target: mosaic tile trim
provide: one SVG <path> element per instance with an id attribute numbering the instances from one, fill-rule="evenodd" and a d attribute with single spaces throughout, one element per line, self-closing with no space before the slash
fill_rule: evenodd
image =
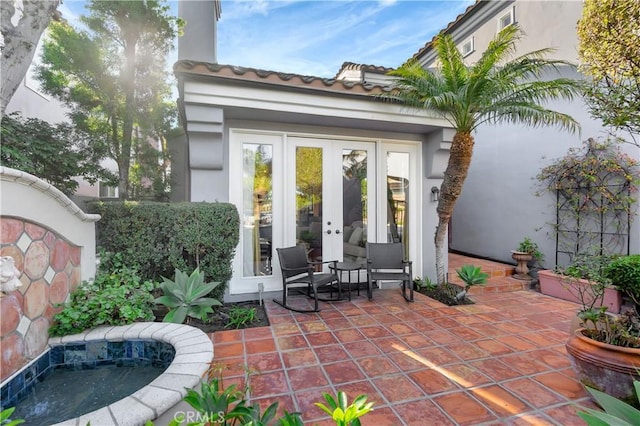
<path id="1" fill-rule="evenodd" d="M 81 424 L 115 424 L 138 424 L 143 425 L 146 421 L 155 419 L 182 400 L 188 388 L 193 388 L 199 383 L 213 359 L 213 344 L 206 334 L 199 330 L 184 324 L 155 323 L 135 323 L 127 326 L 101 327 L 78 334 L 49 340 L 50 349 L 40 358 L 30 364 L 1 385 L 0 393 L 3 406 L 10 406 L 9 402 L 14 401 L 24 393 L 27 385 L 32 385 L 46 376 L 54 368 L 91 368 L 106 363 L 129 362 L 150 362 L 167 369 L 148 385 L 129 396 L 108 406 L 84 415 L 76 420 Z"/>

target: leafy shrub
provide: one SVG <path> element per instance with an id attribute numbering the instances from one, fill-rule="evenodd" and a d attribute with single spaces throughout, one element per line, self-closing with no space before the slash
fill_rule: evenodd
<path id="1" fill-rule="evenodd" d="M 217 299 L 204 297 L 210 293 L 220 284 L 219 282 L 205 283 L 203 274 L 196 268 L 190 276 L 176 268 L 175 272 L 175 279 L 173 280 L 163 277 L 163 282 L 160 287 L 164 294 L 155 300 L 155 303 L 161 304 L 171 308 L 163 320 L 164 322 L 183 323 L 187 317 L 197 318 L 205 321 L 208 314 L 213 313 L 212 306 L 220 306 L 221 302 Z"/>
<path id="2" fill-rule="evenodd" d="M 137 267 L 143 278 L 160 282 L 163 276 L 172 276 L 175 269 L 192 270 L 199 268 L 207 280 L 223 282 L 212 292 L 211 297 L 222 300 L 226 287 L 226 282 L 231 278 L 232 272 L 231 263 L 239 237 L 239 219 L 236 207 L 227 203 L 176 203 L 96 202 L 89 205 L 91 212 L 100 214 L 102 218 L 97 224 L 97 244 L 99 248 L 111 252 L 124 253 L 123 261 L 129 266 Z"/>
<path id="3" fill-rule="evenodd" d="M 544 257 L 537 244 L 531 238 L 525 237 L 523 241 L 520 242 L 518 246 L 517 251 L 524 253 L 529 253 L 541 263 Z"/>
<path id="4" fill-rule="evenodd" d="M 618 289 L 628 295 L 634 301 L 636 305 L 640 305 L 640 254 L 635 255 L 621 256 L 613 259 L 605 269 L 605 274 Z"/>
<path id="5" fill-rule="evenodd" d="M 110 272 L 105 272 L 105 266 L 101 265 L 94 282 L 85 282 L 75 291 L 71 293 L 71 301 L 65 305 L 63 310 L 54 316 L 52 325 L 49 331 L 51 336 L 61 336 L 76 333 L 102 325 L 124 325 L 139 321 L 151 321 L 155 318 L 152 311 L 153 305 L 153 297 L 151 293 L 155 287 L 155 283 L 142 280 L 135 269 L 119 264 L 117 258 L 113 258 L 110 264 L 118 266 Z"/>

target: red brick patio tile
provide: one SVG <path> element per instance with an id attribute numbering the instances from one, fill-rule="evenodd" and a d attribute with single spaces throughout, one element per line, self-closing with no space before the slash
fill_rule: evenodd
<path id="1" fill-rule="evenodd" d="M 368 377 L 377 377 L 386 375 L 393 374 L 400 371 L 391 361 L 391 360 L 383 356 L 376 356 L 368 357 L 357 359 L 356 361 Z"/>
<path id="2" fill-rule="evenodd" d="M 365 336 L 356 329 L 348 329 L 344 330 L 340 330 L 334 331 L 334 335 L 338 338 L 339 341 L 344 343 L 347 342 L 351 342 L 365 339 Z"/>
<path id="3" fill-rule="evenodd" d="M 466 361 L 476 359 L 488 357 L 488 353 L 482 350 L 478 347 L 470 344 L 464 343 L 454 344 L 445 346 L 445 348 L 452 352 L 461 359 Z"/>
<path id="4" fill-rule="evenodd" d="M 276 352 L 266 353 L 254 355 L 247 355 L 247 366 L 251 369 L 263 372 L 282 369 L 283 365 L 280 356 L 280 354 Z"/>
<path id="5" fill-rule="evenodd" d="M 505 380 L 516 378 L 521 376 L 522 374 L 496 359 L 483 359 L 485 360 L 472 361 L 470 364 L 494 380 L 498 382 Z"/>
<path id="6" fill-rule="evenodd" d="M 312 322 L 308 322 L 300 324 L 300 328 L 302 329 L 304 333 L 325 332 L 329 330 L 329 329 L 326 324 L 322 321 L 310 321 Z"/>
<path id="7" fill-rule="evenodd" d="M 313 349 L 321 364 L 329 363 L 343 360 L 349 357 L 347 353 L 342 347 L 341 345 L 329 345 L 327 346 L 317 347 Z"/>
<path id="8" fill-rule="evenodd" d="M 568 357 L 557 352 L 551 349 L 546 349 L 542 350 L 536 351 L 530 353 L 533 359 L 550 367 L 554 369 L 563 369 L 571 367 L 571 363 Z"/>
<path id="9" fill-rule="evenodd" d="M 384 404 L 384 400 L 383 396 L 373 385 L 368 379 L 359 381 L 343 384 L 336 388 L 338 389 L 336 390 L 344 392 L 347 396 L 348 403 L 351 403 L 356 398 L 361 395 L 367 395 L 367 402 L 374 402 L 374 407 Z"/>
<path id="10" fill-rule="evenodd" d="M 428 333 L 428 337 L 438 343 L 443 345 L 457 343 L 461 341 L 460 337 L 447 331 L 434 331 Z"/>
<path id="11" fill-rule="evenodd" d="M 412 357 L 409 353 L 401 352 L 397 352 L 388 354 L 388 356 L 400 369 L 402 371 L 406 372 L 413 371 L 425 368 L 425 365 L 416 359 Z"/>
<path id="12" fill-rule="evenodd" d="M 321 332 L 317 333 L 306 334 L 306 337 L 312 347 L 333 344 L 339 343 L 337 340 L 331 332 Z"/>
<path id="13" fill-rule="evenodd" d="M 503 417 L 507 417 L 527 412 L 531 410 L 531 407 L 498 385 L 492 385 L 488 386 L 469 390 L 474 396 L 488 407 L 495 413 Z"/>
<path id="14" fill-rule="evenodd" d="M 529 375 L 546 372 L 550 370 L 550 367 L 536 361 L 534 357 L 529 353 L 523 353 L 520 352 L 501 356 L 498 359 L 507 365 L 525 375 Z"/>
<path id="15" fill-rule="evenodd" d="M 498 341 L 505 344 L 510 347 L 516 350 L 521 351 L 525 351 L 535 349 L 538 347 L 535 344 L 519 338 L 515 336 L 503 336 L 495 339 Z"/>
<path id="16" fill-rule="evenodd" d="M 481 349 L 487 352 L 492 355 L 500 355 L 507 354 L 513 352 L 513 350 L 507 346 L 495 340 L 492 339 L 488 340 L 481 340 L 473 342 L 472 344 L 477 346 Z"/>
<path id="17" fill-rule="evenodd" d="M 318 364 L 314 351 L 309 348 L 307 349 L 300 349 L 284 352 L 282 354 L 284 362 L 286 368 L 293 368 Z"/>
<path id="18" fill-rule="evenodd" d="M 301 335 L 295 335 L 291 336 L 285 336 L 277 338 L 277 343 L 279 348 L 284 351 L 294 349 L 299 349 L 306 348 L 309 346 L 305 338 Z"/>
<path id="19" fill-rule="evenodd" d="M 267 338 L 271 339 L 273 338 L 271 329 L 268 325 L 263 327 L 257 327 L 245 329 L 243 331 L 243 335 L 245 340 L 265 339 Z"/>
<path id="20" fill-rule="evenodd" d="M 276 346 L 274 341 L 271 337 L 267 339 L 255 340 L 245 341 L 246 353 L 249 354 L 256 354 L 272 352 L 276 352 Z"/>
<path id="21" fill-rule="evenodd" d="M 341 362 L 329 364 L 324 364 L 323 367 L 328 376 L 330 381 L 335 385 L 337 385 L 354 381 L 363 380 L 365 377 L 354 361 L 345 361 Z"/>
<path id="22" fill-rule="evenodd" d="M 271 326 L 275 335 L 278 336 L 301 334 L 301 331 L 297 324 L 276 324 Z"/>
<path id="23" fill-rule="evenodd" d="M 251 377 L 249 382 L 251 391 L 250 392 L 252 398 L 256 398 L 272 396 L 289 392 L 290 391 L 284 371 L 278 369 L 278 371 L 262 373 Z"/>
<path id="24" fill-rule="evenodd" d="M 226 358 L 240 356 L 244 354 L 244 347 L 242 343 L 227 343 L 225 344 L 214 344 L 214 354 L 215 358 Z M 215 333 L 214 336 L 215 339 Z"/>
<path id="25" fill-rule="evenodd" d="M 348 353 L 349 353 L 352 358 L 357 358 L 374 355 L 379 355 L 380 351 L 377 346 L 372 343 L 368 341 L 363 340 L 354 342 L 344 343 L 343 346 Z"/>
<path id="26" fill-rule="evenodd" d="M 503 386 L 508 390 L 514 393 L 528 403 L 536 408 L 541 408 L 562 402 L 562 399 L 558 396 L 532 380 L 526 378 L 522 378 L 516 380 L 504 383 Z"/>
<path id="27" fill-rule="evenodd" d="M 357 316 L 349 317 L 349 322 L 353 324 L 356 327 L 363 327 L 375 325 L 377 324 L 377 320 L 373 317 L 369 315 L 359 315 L 361 316 Z"/>
<path id="28" fill-rule="evenodd" d="M 573 380 L 562 374 L 555 372 L 538 375 L 532 378 L 537 382 L 541 383 L 554 391 L 572 400 L 590 396 L 588 393 L 580 383 L 575 380 Z"/>
<path id="29" fill-rule="evenodd" d="M 410 426 L 423 426 L 427 424 L 430 426 L 451 426 L 456 425 L 434 404 L 428 400 L 421 400 L 402 404 L 394 405 L 394 409 L 398 412 L 405 423 Z"/>
<path id="30" fill-rule="evenodd" d="M 449 329 L 450 332 L 458 336 L 465 341 L 469 341 L 481 339 L 484 336 L 472 329 L 471 327 L 457 327 Z"/>
<path id="31" fill-rule="evenodd" d="M 393 376 L 381 377 L 373 380 L 374 383 L 387 400 L 391 403 L 395 403 L 424 397 L 423 391 L 404 375 L 397 375 Z"/>
<path id="32" fill-rule="evenodd" d="M 239 342 L 242 341 L 242 330 L 230 330 L 226 331 L 218 331 L 213 334 L 214 338 L 213 340 L 214 344 L 223 343 Z"/>
<path id="33" fill-rule="evenodd" d="M 433 347 L 431 348 L 426 348 L 417 350 L 416 353 L 420 356 L 425 359 L 427 363 L 426 366 L 430 367 L 433 365 L 443 365 L 460 362 L 460 358 L 450 351 L 442 347 Z"/>
<path id="34" fill-rule="evenodd" d="M 313 366 L 307 367 L 286 370 L 293 391 L 295 391 L 328 386 L 329 384 L 321 367 L 319 366 Z"/>
<path id="35" fill-rule="evenodd" d="M 405 344 L 414 349 L 430 347 L 434 346 L 436 344 L 432 340 L 428 338 L 421 334 L 410 334 L 399 337 Z"/>
<path id="36" fill-rule="evenodd" d="M 506 424 L 510 426 L 556 426 L 546 415 L 535 413 L 525 413 L 510 418 L 499 424 Z"/>
<path id="37" fill-rule="evenodd" d="M 364 327 L 359 329 L 365 336 L 371 339 L 378 338 L 386 337 L 390 337 L 392 335 L 391 334 L 388 330 L 383 327 L 377 326 L 373 327 Z"/>
<path id="38" fill-rule="evenodd" d="M 496 419 L 496 417 L 492 414 L 481 404 L 462 391 L 433 398 L 433 401 L 439 406 L 460 425 L 469 425 L 481 423 Z"/>
<path id="39" fill-rule="evenodd" d="M 403 341 L 398 338 L 394 337 L 389 337 L 385 338 L 375 339 L 369 341 L 377 346 L 380 351 L 386 354 L 394 353 L 398 351 L 400 348 L 405 349 L 407 345 Z"/>
<path id="40" fill-rule="evenodd" d="M 458 389 L 454 383 L 440 373 L 434 370 L 423 370 L 407 374 L 422 390 L 423 390 L 429 395 L 435 394 Z"/>
<path id="41" fill-rule="evenodd" d="M 478 370 L 466 364 L 455 364 L 444 367 L 450 379 L 456 382 L 460 386 L 464 388 L 468 388 L 482 385 L 491 382 L 490 378 L 483 374 Z"/>

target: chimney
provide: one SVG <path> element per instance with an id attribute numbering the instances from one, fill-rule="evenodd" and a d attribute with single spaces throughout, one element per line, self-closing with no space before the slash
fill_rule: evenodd
<path id="1" fill-rule="evenodd" d="M 178 5 L 178 16 L 185 21 L 183 34 L 178 41 L 178 60 L 188 60 L 200 62 L 217 63 L 217 23 L 221 14 L 220 0 L 179 0 Z"/>

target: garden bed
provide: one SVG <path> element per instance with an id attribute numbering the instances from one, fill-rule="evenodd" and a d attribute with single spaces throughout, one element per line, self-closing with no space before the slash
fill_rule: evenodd
<path id="1" fill-rule="evenodd" d="M 257 301 L 248 301 L 246 302 L 226 303 L 221 306 L 214 307 L 214 314 L 209 315 L 205 322 L 198 319 L 188 318 L 186 324 L 197 328 L 206 333 L 225 330 L 251 328 L 270 325 L 264 306 Z M 255 316 L 253 320 L 245 323 L 239 324 L 234 323 L 231 319 L 233 315 L 233 311 L 246 311 L 251 309 L 255 309 Z M 155 322 L 161 322 L 167 310 L 159 307 L 154 312 L 156 318 Z"/>
<path id="2" fill-rule="evenodd" d="M 457 301 L 455 297 L 458 292 L 462 290 L 462 288 L 456 285 L 448 283 L 441 286 L 433 287 L 422 287 L 416 291 L 442 303 L 448 306 L 465 305 L 475 304 L 472 300 L 466 297 L 461 301 Z"/>

